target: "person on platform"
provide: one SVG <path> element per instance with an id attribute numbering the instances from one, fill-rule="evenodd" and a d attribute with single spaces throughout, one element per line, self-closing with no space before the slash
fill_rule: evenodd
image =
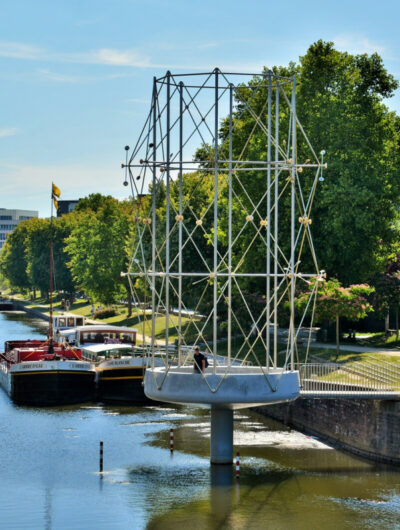
<path id="1" fill-rule="evenodd" d="M 200 352 L 200 350 L 199 346 L 196 346 L 194 350 L 194 357 L 193 355 L 194 361 L 194 371 L 197 372 L 204 372 L 205 369 L 208 365 L 208 363 L 205 355 Z"/>

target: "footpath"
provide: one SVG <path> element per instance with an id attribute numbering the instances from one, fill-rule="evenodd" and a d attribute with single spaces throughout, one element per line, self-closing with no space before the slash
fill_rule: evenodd
<path id="1" fill-rule="evenodd" d="M 354 345 L 345 343 L 340 345 L 340 350 L 342 353 L 346 352 L 373 353 L 385 355 L 396 356 L 400 356 L 400 349 L 387 349 L 377 348 L 366 346 Z M 314 348 L 329 349 L 336 348 L 336 344 L 331 343 L 314 342 L 310 344 L 310 348 Z"/>

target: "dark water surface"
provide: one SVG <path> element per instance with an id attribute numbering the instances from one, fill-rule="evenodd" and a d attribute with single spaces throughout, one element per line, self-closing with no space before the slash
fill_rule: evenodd
<path id="1" fill-rule="evenodd" d="M 189 408 L 161 407 L 114 407 L 92 404 L 58 408 L 31 408 L 14 406 L 0 388 L 0 529 L 97 529 L 256 529 L 400 529 L 400 474 L 396 469 L 372 464 L 329 448 L 313 438 L 303 436 L 257 414 L 245 411 L 235 414 L 235 447 L 240 451 L 242 460 L 240 484 L 233 477 L 234 469 L 226 465 L 211 470 L 209 463 L 209 412 Z M 0 340 L 40 336 L 44 329 L 22 314 L 0 313 Z M 104 440 L 104 477 L 99 473 L 99 440 Z M 169 430 L 175 428 L 175 453 L 171 456 L 169 449 Z"/>

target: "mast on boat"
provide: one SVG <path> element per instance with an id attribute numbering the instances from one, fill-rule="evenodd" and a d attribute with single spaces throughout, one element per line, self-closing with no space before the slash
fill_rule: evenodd
<path id="1" fill-rule="evenodd" d="M 52 182 L 51 203 L 51 212 L 50 235 L 50 264 L 49 297 L 49 328 L 48 332 L 49 352 L 53 347 L 53 340 L 54 336 L 53 331 L 53 204 L 57 212 L 58 208 L 58 199 L 61 193 L 60 189 Z"/>

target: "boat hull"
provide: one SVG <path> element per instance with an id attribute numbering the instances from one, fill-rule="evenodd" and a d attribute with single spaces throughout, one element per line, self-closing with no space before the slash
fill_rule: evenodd
<path id="1" fill-rule="evenodd" d="M 143 385 L 144 373 L 142 366 L 137 366 L 115 367 L 106 367 L 98 369 L 98 399 L 103 402 L 113 402 L 135 404 L 144 404 L 152 402 L 145 394 Z"/>
<path id="2" fill-rule="evenodd" d="M 55 361 L 55 362 L 20 363 L 11 367 L 6 374 L 3 370 L 0 382 L 14 403 L 22 405 L 43 406 L 65 405 L 92 401 L 95 397 L 95 372 L 88 363 Z"/>

